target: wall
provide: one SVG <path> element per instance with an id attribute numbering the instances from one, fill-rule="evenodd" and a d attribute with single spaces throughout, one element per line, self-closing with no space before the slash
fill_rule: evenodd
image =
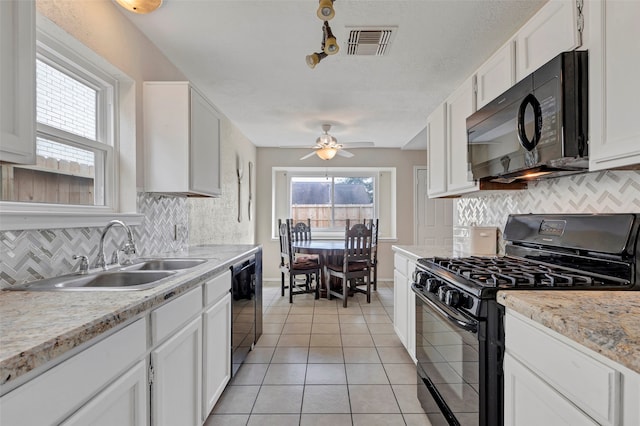
<path id="1" fill-rule="evenodd" d="M 37 11 L 117 67 L 135 81 L 136 91 L 135 114 L 136 142 L 136 167 L 137 185 L 140 190 L 137 195 L 136 210 L 146 216 L 142 224 L 133 229 L 141 256 L 181 250 L 194 243 L 252 243 L 255 238 L 255 223 L 246 221 L 248 214 L 244 212 L 244 222 L 237 223 L 237 183 L 235 171 L 235 155 L 240 152 L 245 166 L 245 177 L 243 183 L 243 207 L 248 208 L 248 161 L 256 162 L 256 151 L 252 143 L 224 116 L 221 122 L 222 197 L 217 199 L 189 199 L 181 197 L 147 194 L 140 191 L 144 186 L 144 155 L 142 117 L 142 82 L 146 80 L 187 80 L 186 76 L 165 57 L 156 46 L 133 26 L 125 16 L 127 12 L 109 0 L 80 1 L 76 0 L 37 0 Z M 72 254 L 86 254 L 94 261 L 102 228 L 70 228 L 0 232 L 0 287 L 68 273 L 74 268 L 76 262 L 71 259 Z M 106 243 L 107 256 L 125 239 L 123 233 L 117 229 L 110 231 Z M 174 224 L 180 224 L 180 231 L 174 240 Z"/>
<path id="2" fill-rule="evenodd" d="M 189 244 L 236 244 L 251 243 L 255 242 L 256 214 L 256 148 L 228 119 L 224 118 L 221 121 L 221 154 L 222 194 L 221 198 L 189 198 L 187 202 L 189 210 Z M 241 188 L 241 221 L 238 221 L 238 181 L 236 169 L 238 159 L 243 169 Z M 251 220 L 248 212 L 249 200 L 249 162 L 253 162 Z"/>
<path id="3" fill-rule="evenodd" d="M 509 191 L 477 197 L 469 197 L 461 198 L 456 201 L 455 225 L 474 225 L 497 226 L 501 232 L 505 225 L 508 214 L 529 213 L 640 213 L 640 171 L 606 171 L 582 174 L 573 176 L 530 183 L 527 191 Z"/>
<path id="4" fill-rule="evenodd" d="M 283 149 L 258 147 L 257 152 L 258 171 L 257 176 L 257 224 L 256 233 L 257 241 L 263 245 L 264 261 L 264 280 L 280 280 L 279 267 L 279 242 L 271 237 L 272 223 L 277 222 L 278 217 L 272 217 L 271 203 L 272 167 L 298 167 L 302 166 L 321 167 L 396 167 L 396 185 L 397 209 L 396 213 L 397 241 L 379 241 L 379 258 L 378 277 L 382 280 L 393 280 L 393 264 L 392 245 L 413 245 L 414 208 L 413 203 L 413 167 L 426 164 L 426 152 L 422 150 L 379 149 L 353 149 L 355 156 L 351 158 L 336 157 L 328 161 L 321 160 L 315 156 L 302 161 L 298 159 L 310 151 L 301 149 Z"/>

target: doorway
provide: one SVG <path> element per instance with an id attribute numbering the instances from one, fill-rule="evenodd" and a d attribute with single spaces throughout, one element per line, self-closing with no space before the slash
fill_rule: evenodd
<path id="1" fill-rule="evenodd" d="M 447 247 L 451 248 L 453 243 L 453 200 L 444 198 L 430 199 L 427 194 L 427 168 L 423 166 L 414 167 L 414 200 L 415 212 L 414 245 L 433 247 Z"/>

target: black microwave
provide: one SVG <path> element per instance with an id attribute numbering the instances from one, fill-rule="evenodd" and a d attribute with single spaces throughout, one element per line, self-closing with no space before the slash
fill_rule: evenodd
<path id="1" fill-rule="evenodd" d="M 509 182 L 519 179 L 539 179 L 588 171 L 588 51 L 573 51 L 562 53 L 519 82 L 500 96 L 467 118 L 468 156 L 474 179 L 485 179 L 500 182 Z"/>

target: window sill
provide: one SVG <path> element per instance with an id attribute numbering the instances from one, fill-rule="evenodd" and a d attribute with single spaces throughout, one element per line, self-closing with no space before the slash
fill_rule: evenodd
<path id="1" fill-rule="evenodd" d="M 110 220 L 117 219 L 124 221 L 127 225 L 134 226 L 140 225 L 145 216 L 137 213 L 87 212 L 44 212 L 22 211 L 7 211 L 3 208 L 1 211 L 0 226 L 0 231 L 30 230 L 39 229 L 79 228 L 88 227 L 104 227 Z"/>

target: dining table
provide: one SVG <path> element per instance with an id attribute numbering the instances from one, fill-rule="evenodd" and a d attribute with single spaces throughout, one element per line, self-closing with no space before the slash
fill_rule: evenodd
<path id="1" fill-rule="evenodd" d="M 326 268 L 330 261 L 330 256 L 344 256 L 345 241 L 341 239 L 342 240 L 311 240 L 292 242 L 292 248 L 295 253 L 306 254 L 315 254 L 319 256 L 321 264 L 321 280 L 320 293 L 321 297 L 326 297 L 327 290 L 326 273 L 327 275 Z"/>

